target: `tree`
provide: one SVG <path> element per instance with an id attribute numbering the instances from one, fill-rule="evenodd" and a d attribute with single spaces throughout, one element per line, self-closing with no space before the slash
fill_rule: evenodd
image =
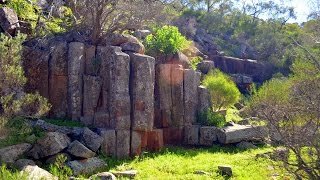
<path id="1" fill-rule="evenodd" d="M 274 79 L 264 84 L 253 97 L 249 107 L 249 111 L 252 116 L 258 117 L 265 122 L 269 130 L 272 139 L 280 142 L 285 147 L 290 150 L 291 158 L 281 157 L 281 160 L 287 170 L 295 175 L 297 179 L 320 179 L 320 128 L 320 108 L 320 70 L 311 61 L 295 61 L 292 67 L 293 74 L 288 79 Z"/>
<path id="2" fill-rule="evenodd" d="M 206 76 L 205 77 L 202 83 L 209 91 L 211 96 L 211 100 L 213 105 L 213 109 L 217 110 L 221 110 L 223 108 L 227 108 L 233 105 L 240 100 L 240 96 L 241 94 L 234 82 L 229 77 L 218 70 L 214 70 L 214 71 L 210 73 Z"/>

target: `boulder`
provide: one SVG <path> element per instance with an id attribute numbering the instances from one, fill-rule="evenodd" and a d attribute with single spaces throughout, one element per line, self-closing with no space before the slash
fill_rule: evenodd
<path id="1" fill-rule="evenodd" d="M 215 141 L 217 141 L 217 133 L 218 129 L 216 127 L 208 126 L 202 126 L 204 127 L 200 127 L 200 145 L 211 146 L 212 146 Z"/>
<path id="2" fill-rule="evenodd" d="M 24 169 L 26 166 L 31 165 L 29 166 L 34 166 L 36 165 L 34 161 L 29 159 L 20 159 L 18 160 L 14 163 L 14 165 L 15 167 L 20 170 Z"/>
<path id="3" fill-rule="evenodd" d="M 95 156 L 95 153 L 89 149 L 79 142 L 79 141 L 76 140 L 72 142 L 69 146 L 67 150 L 70 154 L 76 157 L 83 158 L 90 158 Z"/>
<path id="4" fill-rule="evenodd" d="M 218 139 L 219 142 L 223 144 L 238 143 L 242 141 L 254 140 L 261 139 L 265 138 L 267 135 L 267 131 L 265 127 L 256 126 L 246 125 L 239 125 L 235 124 L 234 126 L 228 126 L 223 128 L 219 130 L 217 135 Z"/>
<path id="5" fill-rule="evenodd" d="M 92 173 L 93 172 L 97 169 L 102 168 L 107 166 L 107 164 L 102 160 L 96 157 L 91 158 L 82 160 L 78 160 L 72 161 L 67 162 L 67 165 L 72 169 L 73 173 L 73 175 L 86 174 Z"/>
<path id="6" fill-rule="evenodd" d="M 201 74 L 195 71 L 190 69 L 185 69 L 187 70 L 184 70 L 184 115 L 184 125 L 191 125 L 195 122 L 196 118 L 197 107 L 198 103 L 198 93 L 197 91 L 200 84 L 200 82 Z"/>
<path id="7" fill-rule="evenodd" d="M 130 156 L 130 134 L 131 134 L 129 130 L 117 130 L 116 133 L 116 157 L 119 158 L 126 158 Z"/>
<path id="8" fill-rule="evenodd" d="M 92 179 L 107 180 L 116 180 L 115 174 L 114 176 L 112 173 L 108 172 L 103 172 L 101 173 L 100 173 L 90 176 L 89 180 L 90 179 L 94 180 Z"/>
<path id="9" fill-rule="evenodd" d="M 145 131 L 152 130 L 154 123 L 154 92 L 155 70 L 155 59 L 149 56 L 133 53 L 129 53 L 130 57 L 131 69 L 131 87 L 130 92 L 132 100 L 132 129 L 134 130 Z"/>
<path id="10" fill-rule="evenodd" d="M 189 69 L 191 67 L 188 57 L 181 52 L 178 52 L 172 55 L 166 56 L 164 57 L 166 58 L 161 61 L 165 64 L 172 64 L 183 65 L 181 66 L 185 69 Z"/>
<path id="11" fill-rule="evenodd" d="M 44 180 L 42 179 L 51 180 L 58 180 L 58 177 L 53 176 L 52 174 L 45 170 L 35 165 L 27 165 L 29 166 L 25 166 L 22 171 L 23 172 L 27 174 L 27 179 L 38 180 Z"/>
<path id="12" fill-rule="evenodd" d="M 95 152 L 97 152 L 101 145 L 103 141 L 103 138 L 86 127 L 85 129 L 84 127 L 82 134 L 80 138 L 80 142 L 84 144 L 84 145 L 90 149 Z"/>
<path id="13" fill-rule="evenodd" d="M 197 70 L 198 70 L 203 74 L 208 74 L 211 70 L 215 69 L 215 65 L 213 61 L 201 61 L 197 66 Z"/>
<path id="14" fill-rule="evenodd" d="M 99 134 L 103 139 L 101 147 L 102 152 L 107 155 L 110 156 L 116 156 L 116 131 L 114 130 L 109 130 L 103 129 L 99 131 Z"/>
<path id="15" fill-rule="evenodd" d="M 239 143 L 235 146 L 238 148 L 243 149 L 255 149 L 258 147 L 253 144 L 249 142 L 243 141 Z"/>
<path id="16" fill-rule="evenodd" d="M 7 147 L 0 149 L 0 162 L 9 163 L 13 163 L 21 156 L 25 153 L 29 151 L 32 147 L 32 145 L 27 143 L 22 143 L 24 144 L 20 144 Z"/>
<path id="17" fill-rule="evenodd" d="M 69 42 L 68 57 L 68 105 L 69 117 L 73 120 L 77 120 L 81 117 L 82 101 L 82 90 L 83 85 L 82 76 L 84 72 L 84 66 L 85 62 L 84 55 L 84 44 L 79 42 L 71 42 L 70 44 Z"/>
<path id="18" fill-rule="evenodd" d="M 133 36 L 129 35 L 117 34 L 114 34 L 110 35 L 110 36 L 106 38 L 106 44 L 109 45 L 116 46 L 120 46 L 122 44 L 129 42 L 135 43 L 139 43 L 139 40 Z"/>
<path id="19" fill-rule="evenodd" d="M 130 42 L 126 42 L 126 43 L 121 44 L 121 47 L 124 52 L 126 52 L 126 51 L 135 53 L 144 54 L 145 52 L 145 48 L 143 44 L 139 42 L 137 43 Z"/>
<path id="20" fill-rule="evenodd" d="M 138 38 L 139 39 L 145 39 L 148 35 L 152 33 L 150 30 L 137 30 L 134 32 L 134 36 Z"/>
<path id="21" fill-rule="evenodd" d="M 233 175 L 232 168 L 231 166 L 220 165 L 219 167 L 218 165 L 218 170 L 220 171 L 222 175 L 232 176 Z"/>
<path id="22" fill-rule="evenodd" d="M 200 127 L 199 125 L 194 125 L 190 126 L 186 126 L 185 129 L 185 133 L 184 131 L 185 135 L 185 144 L 190 145 L 199 145 L 199 141 Z"/>
<path id="23" fill-rule="evenodd" d="M 57 132 L 50 132 L 42 139 L 38 140 L 36 146 L 38 146 L 40 148 L 39 155 L 40 158 L 51 156 L 56 154 L 67 148 L 70 143 L 70 138 L 65 134 Z M 35 146 L 34 148 L 36 148 Z"/>
<path id="24" fill-rule="evenodd" d="M 0 8 L 0 26 L 2 29 L 3 30 L 8 33 L 12 36 L 14 36 L 16 34 L 16 30 L 19 26 L 19 22 L 18 17 L 15 11 L 12 9 L 8 7 L 4 7 Z"/>

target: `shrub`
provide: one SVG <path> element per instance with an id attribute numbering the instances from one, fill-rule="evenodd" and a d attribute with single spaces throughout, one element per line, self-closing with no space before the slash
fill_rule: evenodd
<path id="1" fill-rule="evenodd" d="M 57 156 L 54 163 L 49 166 L 49 170 L 53 175 L 58 177 L 61 180 L 67 180 L 72 175 L 72 171 L 70 167 L 66 166 L 65 163 L 67 159 L 68 158 L 64 155 L 61 155 L 61 154 Z"/>
<path id="2" fill-rule="evenodd" d="M 223 127 L 225 125 L 226 121 L 225 117 L 219 113 L 212 110 L 212 108 L 209 108 L 199 113 L 198 118 L 198 123 L 202 124 L 200 125 L 212 126 L 219 127 Z"/>
<path id="3" fill-rule="evenodd" d="M 162 28 L 156 29 L 154 34 L 151 34 L 146 37 L 145 41 L 146 47 L 148 52 L 153 53 L 159 54 L 160 53 L 169 54 L 173 54 L 181 50 L 187 46 L 188 46 L 189 42 L 179 31 L 177 27 L 173 26 L 163 26 Z"/>
<path id="4" fill-rule="evenodd" d="M 191 64 L 191 68 L 194 70 L 196 70 L 198 65 L 203 59 L 201 57 L 197 56 L 197 57 L 192 58 L 190 62 Z"/>
<path id="5" fill-rule="evenodd" d="M 220 71 L 218 70 L 214 70 L 214 71 L 209 73 L 204 79 L 202 83 L 205 87 L 207 87 L 209 91 L 211 96 L 211 100 L 213 105 L 213 109 L 215 110 L 219 110 L 223 108 L 227 108 L 233 105 L 240 100 L 241 94 L 234 82 L 226 75 Z"/>

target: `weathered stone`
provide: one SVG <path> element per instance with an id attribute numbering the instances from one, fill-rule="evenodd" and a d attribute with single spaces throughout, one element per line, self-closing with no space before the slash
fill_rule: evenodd
<path id="1" fill-rule="evenodd" d="M 70 154 L 76 157 L 83 158 L 90 158 L 95 156 L 95 153 L 89 149 L 79 142 L 79 141 L 76 140 L 72 142 L 69 146 L 67 150 Z"/>
<path id="2" fill-rule="evenodd" d="M 232 174 L 232 167 L 230 166 L 226 166 L 222 165 L 224 166 L 218 166 L 218 168 L 222 175 L 232 176 L 233 172 Z"/>
<path id="3" fill-rule="evenodd" d="M 128 51 L 131 52 L 135 53 L 144 54 L 145 52 L 145 48 L 143 44 L 139 42 L 138 43 L 128 42 L 126 43 L 121 44 L 121 47 L 124 52 Z"/>
<path id="4" fill-rule="evenodd" d="M 20 170 L 25 169 L 23 168 L 29 165 L 31 166 L 35 166 L 36 165 L 34 161 L 29 159 L 21 159 L 17 160 L 14 164 L 16 168 Z"/>
<path id="5" fill-rule="evenodd" d="M 196 121 L 196 117 L 198 101 L 198 87 L 200 84 L 200 82 L 201 74 L 193 70 L 187 69 L 185 70 L 184 71 L 184 112 L 185 110 L 184 117 L 184 125 L 191 125 Z"/>
<path id="6" fill-rule="evenodd" d="M 266 137 L 267 136 L 267 132 L 265 127 L 261 127 L 259 126 L 257 127 L 249 125 L 237 125 L 233 126 L 228 126 L 223 128 L 219 130 L 217 135 L 218 139 L 219 142 L 223 144 L 236 143 L 243 141 L 252 140 L 262 139 Z"/>
<path id="7" fill-rule="evenodd" d="M 94 117 L 89 115 L 90 116 L 84 116 L 80 117 L 80 122 L 86 126 L 92 126 L 94 122 Z"/>
<path id="8" fill-rule="evenodd" d="M 164 144 L 167 145 L 178 145 L 182 143 L 184 138 L 184 130 L 181 128 L 164 128 L 163 130 L 163 134 Z"/>
<path id="9" fill-rule="evenodd" d="M 80 138 L 80 142 L 84 144 L 84 145 L 90 149 L 95 152 L 99 149 L 102 143 L 103 139 L 102 137 L 92 131 L 88 128 L 84 128 L 83 131 L 83 132 Z"/>
<path id="10" fill-rule="evenodd" d="M 172 123 L 170 124 L 171 128 L 172 126 L 177 127 L 182 127 L 184 124 L 184 97 L 183 93 L 184 89 L 184 84 L 183 79 L 184 81 L 184 73 L 183 69 L 181 65 L 172 65 L 171 70 L 171 83 L 172 87 L 171 91 L 172 101 Z"/>
<path id="11" fill-rule="evenodd" d="M 93 117 L 95 112 L 95 110 L 97 107 L 101 89 L 102 81 L 101 83 L 101 78 L 98 76 L 91 76 L 85 75 L 83 78 L 84 85 L 83 88 L 83 115 L 85 116 L 89 116 Z M 91 126 L 93 123 L 92 121 Z"/>
<path id="12" fill-rule="evenodd" d="M 66 134 L 71 134 L 73 132 L 73 128 L 66 127 L 62 126 L 55 125 L 47 122 L 43 120 L 40 119 L 36 121 L 33 125 L 33 127 L 41 128 L 43 130 L 47 132 L 58 132 Z"/>
<path id="13" fill-rule="evenodd" d="M 106 180 L 116 180 L 115 174 L 114 176 L 112 173 L 108 172 L 101 172 L 103 173 L 99 173 L 91 176 L 90 177 L 89 179 L 93 179 Z"/>
<path id="14" fill-rule="evenodd" d="M 148 131 L 147 134 L 148 134 L 147 143 L 148 145 L 147 146 L 148 150 L 153 151 L 157 151 L 161 150 L 164 146 L 163 135 L 163 130 L 161 129 L 155 129 L 151 131 Z"/>
<path id="15" fill-rule="evenodd" d="M 114 130 L 105 130 L 101 129 L 99 133 L 100 135 L 103 139 L 102 146 L 101 144 L 101 149 L 103 153 L 109 156 L 116 156 L 116 131 Z"/>
<path id="16" fill-rule="evenodd" d="M 110 127 L 110 117 L 109 113 L 103 112 L 96 112 L 94 116 L 94 127 L 99 128 L 106 128 Z"/>
<path id="17" fill-rule="evenodd" d="M 134 32 L 134 36 L 138 38 L 139 39 L 145 39 L 150 33 L 151 35 L 151 31 L 149 30 L 137 30 Z"/>
<path id="18" fill-rule="evenodd" d="M 110 127 L 118 130 L 129 130 L 131 126 L 131 122 L 130 115 L 131 111 L 129 110 L 131 109 L 130 104 L 130 96 L 115 96 L 110 98 L 113 100 L 111 100 L 110 115 Z"/>
<path id="19" fill-rule="evenodd" d="M 206 110 L 211 107 L 211 103 L 210 100 L 211 100 L 209 91 L 203 86 L 199 86 L 198 89 L 198 113 L 200 113 Z"/>
<path id="20" fill-rule="evenodd" d="M 129 157 L 130 153 L 130 131 L 128 130 L 117 130 L 116 133 L 116 154 L 117 158 L 124 158 Z"/>
<path id="21" fill-rule="evenodd" d="M 197 170 L 199 171 L 194 171 L 194 174 L 201 175 L 210 175 L 210 173 L 208 172 L 204 172 L 206 171 Z"/>
<path id="22" fill-rule="evenodd" d="M 132 99 L 132 129 L 134 130 L 147 131 L 152 129 L 154 124 L 154 86 L 155 76 L 154 72 L 155 68 L 155 60 L 153 57 L 132 53 L 130 53 L 131 71 L 131 87 L 130 92 Z"/>
<path id="23" fill-rule="evenodd" d="M 32 145 L 27 143 L 22 143 L 24 144 L 20 144 L 7 147 L 0 149 L 0 162 L 9 163 L 13 163 L 21 156 L 25 153 L 29 151 L 32 147 Z"/>
<path id="24" fill-rule="evenodd" d="M 193 125 L 191 126 L 186 126 L 185 129 L 185 143 L 188 145 L 199 145 L 199 141 L 200 127 L 199 125 Z"/>
<path id="25" fill-rule="evenodd" d="M 243 141 L 239 143 L 235 146 L 241 149 L 255 149 L 258 147 L 253 144 L 249 142 Z"/>
<path id="26" fill-rule="evenodd" d="M 32 158 L 32 159 L 36 160 L 40 159 L 41 149 L 39 145 L 37 144 L 35 144 L 30 151 L 26 153 L 27 156 Z"/>
<path id="27" fill-rule="evenodd" d="M 106 38 L 107 44 L 114 46 L 119 46 L 124 43 L 130 42 L 137 43 L 139 42 L 139 40 L 133 36 L 129 35 L 117 34 L 113 34 Z"/>
<path id="28" fill-rule="evenodd" d="M 201 61 L 197 66 L 197 70 L 198 70 L 203 74 L 207 74 L 216 67 L 215 66 L 215 65 L 213 61 Z"/>
<path id="29" fill-rule="evenodd" d="M 106 167 L 107 165 L 104 161 L 96 157 L 91 158 L 82 160 L 78 160 L 72 161 L 67 162 L 67 165 L 72 169 L 73 173 L 73 175 L 86 174 L 88 174 L 94 172 L 96 169 Z"/>
<path id="30" fill-rule="evenodd" d="M 16 34 L 16 30 L 19 26 L 19 22 L 18 17 L 15 11 L 12 9 L 8 7 L 3 7 L 1 8 L 0 9 L 0 26 L 4 31 L 8 33 L 12 36 L 14 36 Z"/>
<path id="31" fill-rule="evenodd" d="M 58 177 L 53 176 L 52 174 L 45 170 L 35 165 L 36 166 L 32 165 L 27 165 L 29 166 L 25 166 L 22 171 L 23 172 L 27 174 L 27 179 L 38 180 L 46 179 L 47 180 L 58 180 Z"/>
<path id="32" fill-rule="evenodd" d="M 84 72 L 84 44 L 79 42 L 73 42 L 69 44 L 68 59 L 68 103 L 69 117 L 73 120 L 77 120 L 81 117 L 82 97 L 82 76 Z"/>
<path id="33" fill-rule="evenodd" d="M 200 145 L 211 146 L 212 146 L 215 141 L 217 141 L 217 133 L 218 129 L 216 127 L 204 126 L 202 127 L 200 127 Z"/>
<path id="34" fill-rule="evenodd" d="M 137 170 L 128 170 L 124 171 L 118 171 L 112 172 L 114 175 L 118 177 L 129 178 L 133 179 L 136 175 L 138 172 Z"/>
<path id="35" fill-rule="evenodd" d="M 39 144 L 40 150 L 40 155 L 39 153 L 40 158 L 51 156 L 56 154 L 67 148 L 70 143 L 70 138 L 66 135 L 62 133 L 56 132 L 49 132 L 44 138 L 37 141 L 38 146 Z"/>
<path id="36" fill-rule="evenodd" d="M 96 46 L 88 45 L 86 45 L 85 48 L 85 74 L 88 75 L 98 75 L 99 73 L 101 63 L 101 59 L 97 58 L 96 55 Z"/>
<path id="37" fill-rule="evenodd" d="M 61 76 L 67 76 L 68 74 L 68 58 L 67 60 L 68 53 L 68 49 L 67 42 L 54 42 L 52 47 L 51 48 L 52 53 L 51 54 L 50 67 L 51 73 L 52 75 Z"/>
<path id="38" fill-rule="evenodd" d="M 147 145 L 148 136 L 148 132 L 142 131 L 132 131 L 131 134 L 131 149 L 130 147 L 131 152 L 131 156 L 137 156 L 141 154 L 142 152 L 142 151 L 146 150 L 148 143 Z"/>
<path id="39" fill-rule="evenodd" d="M 171 124 L 171 110 L 172 104 L 171 87 L 172 89 L 171 82 L 171 66 L 173 65 L 167 64 L 159 64 L 156 69 L 157 73 L 156 78 L 156 83 L 157 87 L 155 89 L 156 108 L 155 107 L 157 117 L 156 118 L 155 124 L 157 128 L 169 127 L 169 124 Z"/>
<path id="40" fill-rule="evenodd" d="M 189 69 L 191 67 L 190 64 L 188 57 L 181 52 L 178 52 L 172 55 L 166 56 L 165 55 L 165 59 L 161 60 L 163 61 L 163 63 L 169 64 L 173 64 L 180 65 L 185 69 Z"/>

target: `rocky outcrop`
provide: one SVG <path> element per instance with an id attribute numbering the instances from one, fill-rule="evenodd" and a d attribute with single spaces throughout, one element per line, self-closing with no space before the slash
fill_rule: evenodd
<path id="1" fill-rule="evenodd" d="M 22 143 L 24 144 L 20 144 L 7 147 L 0 149 L 0 162 L 10 163 L 14 163 L 17 159 L 25 153 L 29 151 L 32 147 L 32 145 L 27 143 Z"/>
<path id="2" fill-rule="evenodd" d="M 8 7 L 2 7 L 4 8 L 0 8 L 0 26 L 2 30 L 6 32 L 12 36 L 13 36 L 17 33 L 16 30 L 19 26 L 19 22 L 18 17 L 15 11 L 12 9 Z"/>

